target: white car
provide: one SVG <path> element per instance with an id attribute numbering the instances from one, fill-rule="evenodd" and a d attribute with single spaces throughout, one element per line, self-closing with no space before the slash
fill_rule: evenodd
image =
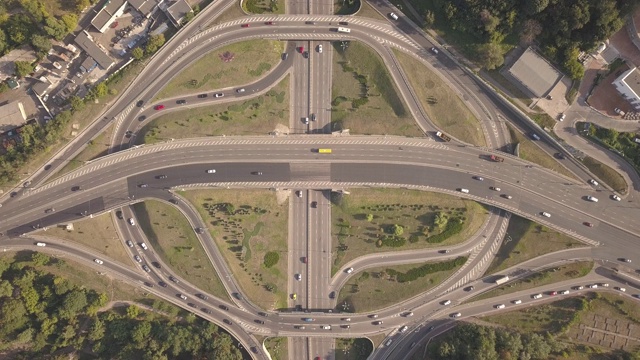
<path id="1" fill-rule="evenodd" d="M 626 292 L 626 289 L 622 287 L 615 287 L 616 290 L 618 290 L 622 292 Z"/>
<path id="2" fill-rule="evenodd" d="M 617 195 L 613 194 L 615 195 L 612 195 L 612 199 L 616 201 L 621 201 L 621 198 Z"/>
<path id="3" fill-rule="evenodd" d="M 535 294 L 533 295 L 532 296 L 533 299 L 538 299 L 542 298 L 542 294 Z"/>
<path id="4" fill-rule="evenodd" d="M 570 293 L 570 291 L 568 290 L 562 290 L 564 291 L 560 291 L 559 294 L 562 295 L 566 295 Z"/>
<path id="5" fill-rule="evenodd" d="M 301 281 L 301 274 L 295 274 L 295 276 L 294 276 L 297 281 Z"/>
<path id="6" fill-rule="evenodd" d="M 212 173 L 216 173 L 216 170 L 214 169 L 211 169 L 207 170 L 207 173 L 212 174 Z"/>
<path id="7" fill-rule="evenodd" d="M 562 113 L 561 113 L 559 117 L 559 121 L 561 121 L 561 122 L 566 118 L 566 114 Z"/>
<path id="8" fill-rule="evenodd" d="M 318 45 L 318 49 L 317 47 L 318 50 L 318 53 L 322 53 L 322 45 Z"/>
<path id="9" fill-rule="evenodd" d="M 598 202 L 598 199 L 592 196 L 587 196 L 587 200 L 593 202 Z"/>
<path id="10" fill-rule="evenodd" d="M 217 93 L 213 95 L 217 98 L 220 98 L 224 96 L 224 94 L 222 93 Z"/>
<path id="11" fill-rule="evenodd" d="M 138 262 L 141 263 L 142 261 L 141 257 L 138 255 L 134 255 L 134 259 Z"/>
<path id="12" fill-rule="evenodd" d="M 389 17 L 390 17 L 394 20 L 398 20 L 398 16 L 395 13 L 391 12 L 390 14 L 389 12 Z"/>
<path id="13" fill-rule="evenodd" d="M 490 189 L 496 191 L 501 191 L 501 188 L 497 187 L 495 187 L 491 186 Z"/>
<path id="14" fill-rule="evenodd" d="M 609 284 L 607 283 L 601 283 L 600 286 L 605 287 L 609 287 Z"/>
<path id="15" fill-rule="evenodd" d="M 346 272 L 347 273 L 349 274 L 353 272 L 355 270 L 351 267 L 347 269 Z"/>
<path id="16" fill-rule="evenodd" d="M 186 300 L 188 299 L 185 295 L 181 294 L 179 295 L 181 299 Z"/>
<path id="17" fill-rule="evenodd" d="M 128 247 L 132 247 L 134 246 L 132 241 L 131 240 L 127 240 L 126 243 Z"/>
<path id="18" fill-rule="evenodd" d="M 451 314 L 451 317 L 456 318 L 460 317 L 462 314 L 460 312 L 456 312 L 458 313 Z"/>
<path id="19" fill-rule="evenodd" d="M 598 288 L 598 285 L 596 284 L 590 284 L 592 285 L 588 285 L 588 289 L 589 288 L 593 289 Z"/>
<path id="20" fill-rule="evenodd" d="M 94 262 L 98 264 L 103 264 L 103 261 L 99 259 L 94 259 Z"/>
<path id="21" fill-rule="evenodd" d="M 129 218 L 128 221 L 130 225 L 135 226 L 135 222 L 133 218 Z"/>
<path id="22" fill-rule="evenodd" d="M 408 327 L 409 326 L 402 326 L 399 330 L 400 333 L 403 333 L 407 331 Z"/>
<path id="23" fill-rule="evenodd" d="M 36 245 L 40 247 L 45 247 L 46 245 L 46 243 L 42 242 L 37 242 Z"/>
<path id="24" fill-rule="evenodd" d="M 140 243 L 141 248 L 145 249 L 143 250 L 148 250 L 148 248 L 146 244 L 147 243 L 141 242 L 143 243 Z"/>
<path id="25" fill-rule="evenodd" d="M 512 303 L 515 304 L 521 304 L 522 302 L 522 300 L 518 300 L 520 299 L 516 300 L 513 300 Z"/>
<path id="26" fill-rule="evenodd" d="M 599 183 L 593 179 L 589 179 L 588 182 L 588 183 L 592 185 L 597 186 L 599 185 Z"/>
<path id="27" fill-rule="evenodd" d="M 576 285 L 575 290 L 583 290 L 584 288 L 584 286 L 577 286 Z"/>
<path id="28" fill-rule="evenodd" d="M 464 188 L 460 188 L 459 191 L 465 193 L 469 193 L 469 190 Z"/>
<path id="29" fill-rule="evenodd" d="M 322 324 L 321 329 L 327 330 L 331 330 L 331 326 L 329 325 L 323 325 Z"/>
<path id="30" fill-rule="evenodd" d="M 494 308 L 498 309 L 502 309 L 506 307 L 505 304 L 499 304 L 494 306 L 496 307 Z"/>
<path id="31" fill-rule="evenodd" d="M 545 217 L 550 218 L 551 216 L 551 214 L 547 212 L 542 212 L 541 215 Z"/>
<path id="32" fill-rule="evenodd" d="M 435 55 L 436 53 L 436 56 L 439 52 L 437 48 L 433 47 L 430 49 Z"/>
<path id="33" fill-rule="evenodd" d="M 444 306 L 451 304 L 451 300 L 446 300 L 441 304 L 444 305 L 446 305 Z"/>
<path id="34" fill-rule="evenodd" d="M 296 194 L 298 198 L 301 198 L 302 197 L 302 193 L 299 189 L 297 192 L 296 190 Z"/>

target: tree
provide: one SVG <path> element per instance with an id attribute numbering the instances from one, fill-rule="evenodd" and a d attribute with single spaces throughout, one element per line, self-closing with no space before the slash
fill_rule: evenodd
<path id="1" fill-rule="evenodd" d="M 105 327 L 104 322 L 97 318 L 96 317 L 88 331 L 88 338 L 93 341 L 97 341 L 103 338 L 105 333 Z"/>
<path id="2" fill-rule="evenodd" d="M 502 50 L 500 46 L 494 43 L 487 43 L 478 46 L 476 51 L 478 64 L 482 67 L 488 70 L 492 70 L 497 68 L 504 63 L 504 59 L 502 54 Z"/>
<path id="3" fill-rule="evenodd" d="M 88 0 L 76 0 L 75 6 L 75 10 L 78 14 L 82 13 L 83 10 L 90 6 L 90 1 Z"/>
<path id="4" fill-rule="evenodd" d="M 65 25 L 65 29 L 67 33 L 70 33 L 74 31 L 78 24 L 78 18 L 76 14 L 70 13 L 71 14 L 66 14 L 62 16 L 61 20 L 64 25 Z"/>
<path id="5" fill-rule="evenodd" d="M 484 26 L 484 30 L 488 33 L 491 34 L 495 32 L 497 28 L 500 23 L 500 19 L 495 16 L 493 16 L 489 10 L 485 9 L 480 12 L 480 19 Z"/>
<path id="6" fill-rule="evenodd" d="M 536 37 L 542 33 L 542 25 L 537 21 L 533 19 L 529 19 L 524 22 L 520 38 L 521 41 L 526 44 L 531 44 L 536 38 Z"/>
<path id="7" fill-rule="evenodd" d="M 64 22 L 52 17 L 46 18 L 44 29 L 47 34 L 60 42 L 68 33 L 67 28 Z"/>
<path id="8" fill-rule="evenodd" d="M 75 112 L 81 111 L 85 106 L 84 100 L 81 98 L 77 96 L 72 96 L 69 100 L 72 110 Z"/>
<path id="9" fill-rule="evenodd" d="M 565 56 L 565 60 L 563 64 L 565 69 L 570 77 L 574 80 L 580 80 L 584 76 L 585 70 L 583 65 L 578 61 L 579 51 L 577 47 L 573 47 L 566 50 Z"/>
<path id="10" fill-rule="evenodd" d="M 15 61 L 15 75 L 19 77 L 20 78 L 22 78 L 34 72 L 35 67 L 34 66 L 31 62 L 25 61 Z"/>
<path id="11" fill-rule="evenodd" d="M 549 4 L 549 0 L 529 0 L 524 2 L 525 6 L 525 12 L 529 15 L 534 15 L 539 13 L 546 9 Z"/>
<path id="12" fill-rule="evenodd" d="M 87 304 L 87 300 L 86 295 L 84 291 L 75 289 L 65 295 L 62 304 L 59 308 L 60 317 L 65 318 L 70 318 L 74 316 L 83 309 Z"/>
<path id="13" fill-rule="evenodd" d="M 278 253 L 274 251 L 270 251 L 265 254 L 263 263 L 266 268 L 269 268 L 277 264 L 279 260 L 279 253 Z"/>
<path id="14" fill-rule="evenodd" d="M 32 254 L 31 260 L 34 264 L 35 265 L 40 266 L 47 265 L 51 259 L 50 258 L 49 256 L 43 253 L 40 252 L 36 252 Z"/>
<path id="15" fill-rule="evenodd" d="M 146 46 L 145 53 L 148 55 L 155 53 L 165 42 L 165 39 L 163 34 L 158 34 L 160 35 L 151 36 L 148 41 Z"/>
<path id="16" fill-rule="evenodd" d="M 447 214 L 441 211 L 436 214 L 436 215 L 434 219 L 434 227 L 438 229 L 442 229 L 447 223 L 448 222 L 448 218 Z"/>
<path id="17" fill-rule="evenodd" d="M 133 305 L 129 305 L 126 310 L 127 317 L 131 319 L 134 319 L 138 317 L 139 315 L 139 309 L 137 306 Z"/>
<path id="18" fill-rule="evenodd" d="M 367 214 L 366 219 L 369 223 L 370 222 L 372 221 L 374 217 L 373 214 L 369 213 L 370 214 Z"/>
<path id="19" fill-rule="evenodd" d="M 13 291 L 13 287 L 9 281 L 5 280 L 0 280 L 0 298 L 4 297 L 8 297 L 12 295 Z"/>
<path id="20" fill-rule="evenodd" d="M 430 27 L 434 25 L 435 21 L 435 14 L 430 10 L 426 10 L 424 16 L 425 25 L 426 27 Z"/>
<path id="21" fill-rule="evenodd" d="M 8 49 L 8 45 L 6 35 L 3 29 L 1 27 L 0 30 L 0 56 L 4 55 L 5 53 Z"/>
<path id="22" fill-rule="evenodd" d="M 0 335 L 5 336 L 12 333 L 17 330 L 20 330 L 27 324 L 28 320 L 26 309 L 21 300 L 10 298 L 1 305 L 0 310 L 0 325 Z"/>
<path id="23" fill-rule="evenodd" d="M 151 323 L 147 321 L 142 321 L 135 326 L 131 332 L 131 336 L 134 342 L 138 348 L 142 348 L 144 344 L 143 343 L 148 337 L 151 332 Z"/>
<path id="24" fill-rule="evenodd" d="M 139 60 L 143 58 L 144 56 L 144 51 L 139 47 L 137 47 L 132 50 L 131 54 L 134 59 Z"/>

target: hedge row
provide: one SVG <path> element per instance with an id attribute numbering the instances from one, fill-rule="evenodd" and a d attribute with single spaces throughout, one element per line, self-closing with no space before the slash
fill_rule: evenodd
<path id="1" fill-rule="evenodd" d="M 429 237 L 425 240 L 429 243 L 440 243 L 453 236 L 457 234 L 463 230 L 463 223 L 462 219 L 458 218 L 454 218 L 449 220 L 444 231 L 438 234 Z"/>

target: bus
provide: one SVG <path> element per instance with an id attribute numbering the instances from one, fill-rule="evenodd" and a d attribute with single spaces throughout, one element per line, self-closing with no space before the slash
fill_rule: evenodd
<path id="1" fill-rule="evenodd" d="M 350 29 L 345 27 L 338 27 L 337 31 L 339 32 L 346 33 L 350 33 Z"/>
<path id="2" fill-rule="evenodd" d="M 322 148 L 318 149 L 319 154 L 320 153 L 324 153 L 328 154 L 332 153 L 332 150 L 330 149 L 325 148 Z"/>

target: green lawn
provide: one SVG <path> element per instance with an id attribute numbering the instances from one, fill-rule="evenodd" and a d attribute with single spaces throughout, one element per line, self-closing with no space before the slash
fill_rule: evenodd
<path id="1" fill-rule="evenodd" d="M 108 259 L 112 259 L 128 266 L 133 266 L 133 259 L 126 253 L 124 241 L 128 239 L 121 239 L 116 230 L 110 212 L 93 218 L 86 218 L 81 221 L 74 222 L 72 232 L 59 227 L 51 227 L 46 232 L 40 231 L 39 235 L 65 239 L 81 244 L 89 248 L 94 249 L 105 255 Z"/>
<path id="2" fill-rule="evenodd" d="M 221 14 L 216 17 L 215 20 L 210 23 L 211 26 L 222 24 L 236 19 L 245 17 L 247 16 L 243 11 L 240 6 L 238 2 L 233 2 L 233 4 L 229 7 Z"/>
<path id="3" fill-rule="evenodd" d="M 461 267 L 459 266 L 449 270 L 435 272 L 408 282 L 397 282 L 388 270 L 392 269 L 403 274 L 424 264 L 410 264 L 408 265 L 388 266 L 368 269 L 360 273 L 355 273 L 340 291 L 336 308 L 341 311 L 356 312 L 366 312 L 391 306 L 428 290 L 440 284 Z"/>
<path id="4" fill-rule="evenodd" d="M 422 131 L 418 128 L 405 105 L 382 60 L 377 53 L 364 44 L 351 41 L 344 52 L 340 42 L 334 42 L 333 73 L 331 118 L 333 123 L 333 130 L 348 129 L 353 133 L 362 134 L 386 134 L 418 137 L 423 136 Z"/>
<path id="5" fill-rule="evenodd" d="M 506 238 L 485 274 L 491 274 L 497 272 L 541 255 L 557 251 L 574 247 L 585 246 L 584 244 L 568 236 L 549 229 L 543 226 L 518 216 L 512 215 L 510 219 L 508 228 L 505 236 Z"/>
<path id="6" fill-rule="evenodd" d="M 288 339 L 285 337 L 270 337 L 264 340 L 264 344 L 272 360 L 289 360 L 288 353 Z"/>
<path id="7" fill-rule="evenodd" d="M 433 247 L 441 248 L 465 241 L 481 227 L 487 216 L 487 210 L 480 204 L 448 195 L 414 190 L 392 189 L 352 189 L 350 195 L 333 198 L 332 217 L 333 251 L 333 274 L 346 263 L 365 254 Z M 440 211 L 451 217 L 458 215 L 464 218 L 462 231 L 440 243 L 427 243 L 425 234 L 431 236 L 439 231 L 429 231 L 435 217 Z M 403 226 L 403 236 L 407 241 L 402 247 L 376 246 L 376 242 L 393 223 Z M 369 214 L 373 215 L 372 221 L 366 221 Z"/>
<path id="8" fill-rule="evenodd" d="M 436 126 L 452 136 L 466 142 L 480 146 L 486 146 L 486 142 L 478 120 L 454 91 L 437 75 L 419 61 L 409 55 L 394 49 L 394 52 L 426 114 Z"/>
<path id="9" fill-rule="evenodd" d="M 501 286 L 472 298 L 468 302 L 500 296 L 545 285 L 586 276 L 592 270 L 594 263 L 591 261 L 582 261 L 580 262 L 575 262 L 565 265 L 559 266 L 541 271 L 521 279 Z"/>
<path id="10" fill-rule="evenodd" d="M 337 338 L 335 342 L 336 344 L 335 360 L 366 360 L 371 354 L 373 350 L 373 344 L 368 338 Z"/>
<path id="11" fill-rule="evenodd" d="M 490 70 L 485 72 L 491 79 L 499 84 L 503 88 L 509 92 L 504 96 L 507 97 L 511 97 L 516 99 L 528 106 L 533 102 L 521 89 L 506 78 L 501 74 L 499 70 Z"/>
<path id="12" fill-rule="evenodd" d="M 215 50 L 193 63 L 175 76 L 157 95 L 154 101 L 179 95 L 217 90 L 232 87 L 242 86 L 264 76 L 276 65 L 281 61 L 281 55 L 284 49 L 284 42 L 271 40 L 256 39 L 231 44 Z"/>
<path id="13" fill-rule="evenodd" d="M 593 174 L 616 191 L 621 194 L 626 194 L 628 186 L 624 178 L 615 170 L 609 166 L 591 157 L 587 156 L 582 162 Z"/>
<path id="14" fill-rule="evenodd" d="M 287 306 L 287 277 L 288 202 L 278 205 L 275 192 L 264 190 L 194 190 L 179 193 L 196 207 L 204 220 L 221 253 L 225 258 L 236 280 L 242 288 L 244 293 L 252 302 L 265 309 L 279 309 Z M 267 268 L 264 264 L 265 255 L 269 252 L 275 252 L 280 258 L 274 266 Z M 266 289 L 271 286 L 272 292 Z"/>
<path id="15" fill-rule="evenodd" d="M 242 4 L 244 8 L 248 13 L 256 15 L 283 14 L 285 13 L 285 6 L 286 2 L 283 0 L 277 0 L 273 2 L 268 0 L 243 0 Z"/>
<path id="16" fill-rule="evenodd" d="M 360 10 L 356 13 L 357 16 L 362 17 L 366 17 L 375 19 L 380 20 L 388 20 L 383 16 L 379 13 L 370 5 L 365 1 L 361 1 L 362 6 L 361 6 Z M 341 7 L 342 1 L 340 0 L 335 0 L 337 1 L 333 4 L 338 4 L 338 7 Z M 335 10 L 335 14 L 339 14 L 339 12 Z"/>
<path id="17" fill-rule="evenodd" d="M 113 129 L 113 124 L 108 129 L 89 142 L 85 148 L 72 160 L 57 173 L 58 176 L 68 173 L 82 166 L 86 161 L 93 160 L 108 154 L 108 150 L 110 146 L 110 139 Z"/>
<path id="18" fill-rule="evenodd" d="M 133 205 L 138 220 L 138 224 L 144 232 L 153 248 L 165 264 L 170 267 L 169 271 L 174 273 L 202 290 L 225 300 L 229 299 L 228 294 L 199 241 L 196 236 L 194 230 L 181 212 L 174 207 L 158 201 L 150 200 Z"/>
<path id="19" fill-rule="evenodd" d="M 176 139 L 209 136 L 234 135 L 266 135 L 277 129 L 286 133 L 289 125 L 289 75 L 264 95 L 255 98 L 210 106 L 190 109 L 163 115 L 151 121 L 142 128 L 137 139 L 141 143 L 154 143 L 167 140 L 172 138 Z"/>

